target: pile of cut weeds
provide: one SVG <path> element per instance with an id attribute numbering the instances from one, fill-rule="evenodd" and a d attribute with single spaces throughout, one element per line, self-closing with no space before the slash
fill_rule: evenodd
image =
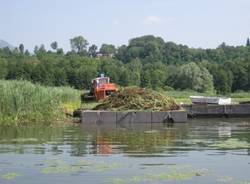
<path id="1" fill-rule="evenodd" d="M 107 110 L 120 111 L 139 110 L 160 111 L 179 110 L 180 108 L 175 102 L 173 98 L 166 96 L 163 95 L 155 91 L 137 87 L 128 87 L 118 91 L 117 93 L 103 100 L 101 104 L 97 105 L 93 110 Z"/>

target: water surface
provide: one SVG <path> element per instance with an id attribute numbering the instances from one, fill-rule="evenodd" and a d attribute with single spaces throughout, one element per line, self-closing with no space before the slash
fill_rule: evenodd
<path id="1" fill-rule="evenodd" d="M 41 125 L 17 127 L 0 127 L 0 183 L 3 184 L 41 184 L 48 183 L 59 184 L 66 183 L 115 184 L 145 184 L 152 183 L 156 184 L 173 183 L 208 183 L 227 183 L 250 184 L 250 119 L 200 119 L 190 121 L 184 124 L 155 124 L 151 125 L 141 124 L 128 124 L 116 126 L 112 125 L 85 126 L 81 125 L 55 126 Z"/>

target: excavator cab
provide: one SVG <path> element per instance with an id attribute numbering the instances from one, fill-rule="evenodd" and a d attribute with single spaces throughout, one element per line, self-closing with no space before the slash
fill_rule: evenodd
<path id="1" fill-rule="evenodd" d="M 105 98 L 113 93 L 115 93 L 117 90 L 117 88 L 115 84 L 114 83 L 110 83 L 110 78 L 108 77 L 100 77 L 96 78 L 92 80 L 92 84 L 94 91 L 94 95 L 97 101 L 101 100 Z"/>
<path id="2" fill-rule="evenodd" d="M 98 101 L 104 99 L 114 93 L 118 90 L 115 84 L 114 83 L 110 83 L 110 78 L 108 77 L 104 77 L 103 73 L 101 76 L 96 78 L 92 80 L 92 84 L 90 92 L 88 94 L 84 94 L 83 96 L 83 100 L 81 101 L 91 101 L 95 100 Z"/>

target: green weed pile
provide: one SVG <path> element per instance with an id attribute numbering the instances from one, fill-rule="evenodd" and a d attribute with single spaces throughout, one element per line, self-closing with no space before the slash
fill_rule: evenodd
<path id="1" fill-rule="evenodd" d="M 145 110 L 160 111 L 177 110 L 180 108 L 175 102 L 173 98 L 166 96 L 154 91 L 136 87 L 128 87 L 118 91 L 117 93 L 107 98 L 99 105 L 94 108 L 94 110 L 115 110 L 119 111 L 130 110 Z"/>
<path id="2" fill-rule="evenodd" d="M 25 81 L 8 81 L 0 80 L 0 122 L 7 123 L 17 122 L 15 123 L 24 122 L 47 121 L 52 121 L 59 120 L 64 118 L 63 108 L 63 104 L 66 103 L 80 101 L 80 93 L 76 90 L 72 89 L 68 87 L 46 87 Z"/>

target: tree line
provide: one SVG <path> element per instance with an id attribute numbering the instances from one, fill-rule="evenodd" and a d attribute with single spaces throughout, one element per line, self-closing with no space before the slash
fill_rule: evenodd
<path id="1" fill-rule="evenodd" d="M 61 86 L 68 85 L 78 89 L 89 89 L 91 85 L 91 80 L 102 73 L 110 77 L 112 81 L 122 86 L 127 86 L 132 85 L 155 89 L 172 90 L 192 90 L 200 92 L 215 92 L 219 94 L 225 94 L 241 90 L 246 91 L 250 91 L 250 42 L 248 38 L 245 46 L 230 46 L 223 43 L 214 49 L 189 48 L 188 46 L 165 41 L 161 38 L 150 35 L 134 38 L 129 41 L 128 45 L 123 45 L 117 48 L 111 44 L 103 44 L 99 49 L 95 44 L 89 45 L 88 41 L 82 36 L 78 36 L 70 39 L 71 50 L 65 53 L 55 40 L 51 45 L 51 49 L 47 51 L 44 45 L 36 46 L 32 54 L 21 44 L 13 50 L 6 48 L 0 49 L 0 79 L 13 80 L 26 80 L 49 86 Z"/>

